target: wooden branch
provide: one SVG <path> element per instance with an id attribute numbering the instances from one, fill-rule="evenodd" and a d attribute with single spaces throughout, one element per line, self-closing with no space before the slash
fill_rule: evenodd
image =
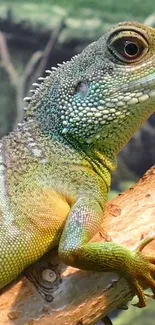
<path id="1" fill-rule="evenodd" d="M 58 39 L 64 27 L 64 19 L 62 19 L 59 23 L 58 25 L 54 30 L 44 50 L 41 61 L 40 62 L 39 66 L 34 77 L 36 81 L 44 72 L 46 68 L 47 64 L 49 60 L 49 58 L 53 50 L 53 49 L 58 41 Z"/>
<path id="2" fill-rule="evenodd" d="M 60 34 L 64 26 L 64 19 L 61 20 L 57 28 L 53 31 L 52 35 L 45 48 L 44 52 L 39 51 L 35 52 L 31 57 L 25 67 L 24 71 L 22 75 L 19 74 L 14 65 L 12 61 L 12 58 L 9 51 L 6 40 L 5 36 L 0 30 L 0 60 L 1 58 L 0 64 L 5 70 L 8 74 L 9 79 L 11 84 L 15 89 L 16 93 L 16 101 L 17 113 L 13 123 L 13 129 L 15 129 L 19 123 L 23 120 L 23 98 L 28 96 L 28 93 L 32 86 L 32 83 L 37 80 L 37 78 L 41 76 L 44 71 L 54 46 L 57 42 Z"/>
<path id="3" fill-rule="evenodd" d="M 42 297 L 26 277 L 25 277 L 5 292 L 0 297 L 0 313 L 1 325 L 23 325 L 27 324 L 40 325 L 89 325 L 93 324 L 109 312 L 125 304 L 132 299 L 133 295 L 132 289 L 129 283 L 119 275 L 114 273 L 103 273 L 87 272 L 65 266 L 58 260 L 56 252 L 54 251 L 51 258 L 51 253 L 30 268 L 27 274 L 29 278 L 32 278 L 42 295 Z M 133 249 L 143 236 L 147 236 L 150 232 L 155 231 L 155 167 L 149 171 L 137 185 L 107 204 L 104 222 L 102 228 L 93 240 L 103 242 L 111 239 L 115 242 L 126 246 Z M 155 240 L 145 248 L 144 252 L 153 254 L 155 250 Z"/>
<path id="4" fill-rule="evenodd" d="M 16 70 L 12 62 L 8 49 L 6 40 L 4 35 L 1 31 L 0 33 L 0 54 L 2 62 L 3 67 L 4 67 L 7 72 L 10 79 L 11 84 L 15 86 L 16 86 L 18 78 L 18 75 Z"/>
<path id="5" fill-rule="evenodd" d="M 16 93 L 16 100 L 17 112 L 16 117 L 13 124 L 13 130 L 17 125 L 23 118 L 23 93 L 23 81 L 13 64 L 12 60 L 7 44 L 6 39 L 3 33 L 1 31 L 0 33 L 0 49 L 1 65 L 5 70 L 8 74 L 9 79 L 12 86 L 15 87 Z"/>

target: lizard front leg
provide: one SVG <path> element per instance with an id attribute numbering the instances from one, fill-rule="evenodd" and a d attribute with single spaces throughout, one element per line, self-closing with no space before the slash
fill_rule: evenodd
<path id="1" fill-rule="evenodd" d="M 103 207 L 100 201 L 91 194 L 89 192 L 89 196 L 85 195 L 80 196 L 72 208 L 64 229 L 59 245 L 59 256 L 66 264 L 86 270 L 103 271 L 119 271 L 130 280 L 139 299 L 137 306 L 140 307 L 144 307 L 146 303 L 144 292 L 139 282 L 140 278 L 145 280 L 149 287 L 155 292 L 155 281 L 152 276 L 152 272 L 155 272 L 155 257 L 144 256 L 141 253 L 142 248 L 155 238 L 155 235 L 146 239 L 135 251 L 131 251 L 120 245 L 111 242 L 103 243 L 88 242 L 98 230 L 101 224 L 103 217 Z M 89 191 L 85 191 L 86 194 Z"/>

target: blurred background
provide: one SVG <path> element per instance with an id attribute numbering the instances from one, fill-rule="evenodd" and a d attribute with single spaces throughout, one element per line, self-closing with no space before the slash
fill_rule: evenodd
<path id="1" fill-rule="evenodd" d="M 37 81 L 38 77 L 46 75 L 44 71 L 64 61 L 68 60 L 74 55 L 82 50 L 86 45 L 100 37 L 112 24 L 122 21 L 132 20 L 142 22 L 151 26 L 155 26 L 155 0 L 94 0 L 28 0 L 0 0 L 0 137 L 4 136 L 14 129 L 21 120 L 22 122 L 24 105 L 23 98 L 31 95 L 32 83 Z M 149 168 L 155 163 L 155 114 L 153 114 L 140 131 L 135 136 L 121 153 L 119 157 L 119 167 L 113 178 L 113 188 L 110 197 L 126 189 L 137 181 L 145 172 Z M 122 312 L 115 322 L 115 325 L 130 325 L 128 324 L 145 325 L 147 320 L 147 325 L 155 325 L 155 303 L 150 303 L 148 308 L 143 311 L 131 307 L 128 312 Z"/>

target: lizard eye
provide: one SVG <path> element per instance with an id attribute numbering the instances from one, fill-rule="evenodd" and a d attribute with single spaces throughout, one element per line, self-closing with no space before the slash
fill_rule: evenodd
<path id="1" fill-rule="evenodd" d="M 140 46 L 134 42 L 130 41 L 125 41 L 124 44 L 124 53 L 128 59 L 129 56 L 129 58 L 133 58 L 137 56 L 139 54 L 140 50 Z"/>
<path id="2" fill-rule="evenodd" d="M 140 34 L 136 33 L 133 31 L 120 31 L 119 33 L 111 36 L 109 41 L 108 48 L 113 55 L 121 61 L 123 62 L 130 63 L 135 62 L 139 60 L 145 55 L 148 50 L 148 45 L 146 41 Z"/>

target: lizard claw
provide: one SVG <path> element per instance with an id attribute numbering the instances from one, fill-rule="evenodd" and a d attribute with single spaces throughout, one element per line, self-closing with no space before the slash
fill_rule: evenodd
<path id="1" fill-rule="evenodd" d="M 155 299 L 155 295 L 153 293 L 153 295 L 145 293 L 145 297 L 146 296 L 152 299 Z"/>
<path id="2" fill-rule="evenodd" d="M 105 325 L 113 325 L 113 324 L 109 317 L 107 316 L 106 316 L 102 318 L 102 322 L 103 321 Z"/>
<path id="3" fill-rule="evenodd" d="M 151 288 L 153 295 L 151 294 L 145 293 L 145 296 L 150 297 L 150 298 L 155 300 L 155 288 L 153 287 L 151 287 Z"/>
<path id="4" fill-rule="evenodd" d="M 137 295 L 139 299 L 138 303 L 133 305 L 139 308 L 142 308 L 146 306 L 146 301 L 145 296 L 152 297 L 150 298 L 155 299 L 155 280 L 152 275 L 152 273 L 155 274 L 155 256 L 145 256 L 141 254 L 141 252 L 145 246 L 155 239 L 155 233 L 154 233 L 142 240 L 141 240 L 139 244 L 133 252 L 134 254 L 134 265 L 132 265 L 132 270 L 130 273 L 132 278 L 132 282 L 134 286 Z M 142 287 L 139 283 L 139 279 L 143 279 L 147 285 L 147 286 L 151 288 L 153 295 L 146 294 L 145 295 Z"/>

